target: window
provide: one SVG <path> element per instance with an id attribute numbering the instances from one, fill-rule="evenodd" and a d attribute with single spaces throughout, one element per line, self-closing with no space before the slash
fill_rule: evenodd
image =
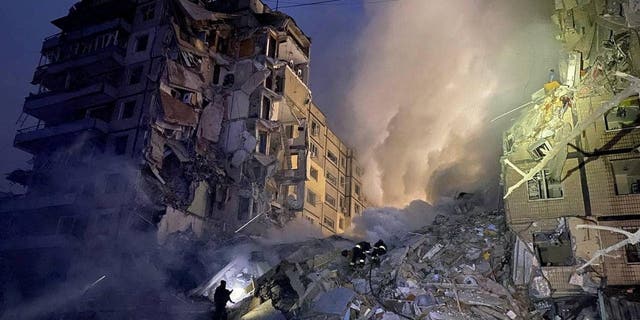
<path id="1" fill-rule="evenodd" d="M 361 186 L 357 183 L 354 183 L 354 191 L 357 196 L 360 196 L 360 191 L 361 193 L 360 187 Z"/>
<path id="2" fill-rule="evenodd" d="M 110 122 L 112 118 L 115 108 L 113 104 L 111 105 L 103 106 L 94 108 L 87 111 L 87 116 L 90 118 L 97 119 L 101 120 L 105 122 Z"/>
<path id="3" fill-rule="evenodd" d="M 640 159 L 629 159 L 627 160 L 621 160 L 611 161 L 614 177 L 616 190 L 616 194 L 620 195 L 635 194 L 640 194 Z"/>
<path id="4" fill-rule="evenodd" d="M 324 217 L 323 221 L 324 221 L 325 226 L 326 226 L 332 229 L 335 229 L 335 224 L 334 220 L 328 217 Z"/>
<path id="5" fill-rule="evenodd" d="M 128 135 L 124 135 L 122 136 L 116 137 L 114 143 L 114 153 L 117 155 L 124 155 L 126 152 L 128 141 Z"/>
<path id="6" fill-rule="evenodd" d="M 340 188 L 344 188 L 346 184 L 345 179 L 345 177 L 341 175 L 340 178 Z"/>
<path id="7" fill-rule="evenodd" d="M 359 177 L 360 176 L 364 175 L 364 169 L 362 167 L 358 166 L 356 166 L 356 173 Z"/>
<path id="8" fill-rule="evenodd" d="M 290 157 L 291 169 L 293 170 L 297 170 L 299 166 L 298 165 L 298 154 L 292 154 Z"/>
<path id="9" fill-rule="evenodd" d="M 560 235 L 557 231 L 549 232 L 541 232 L 533 234 L 535 252 L 542 266 L 570 266 L 574 265 L 574 260 L 572 252 L 572 247 L 570 237 L 568 232 L 565 229 Z"/>
<path id="10" fill-rule="evenodd" d="M 258 134 L 257 153 L 267 154 L 267 146 L 268 136 L 267 132 L 260 131 Z"/>
<path id="11" fill-rule="evenodd" d="M 625 246 L 625 250 L 626 262 L 631 264 L 632 263 L 640 263 L 640 244 L 634 244 L 636 245 L 628 244 Z M 626 231 L 633 233 L 637 232 L 638 228 L 622 228 Z"/>
<path id="12" fill-rule="evenodd" d="M 221 66 L 217 64 L 214 67 L 213 71 L 212 80 L 213 84 L 219 84 L 219 80 L 221 72 Z"/>
<path id="13" fill-rule="evenodd" d="M 337 165 L 338 159 L 336 155 L 330 151 L 327 151 L 327 158 L 333 163 Z"/>
<path id="14" fill-rule="evenodd" d="M 311 124 L 311 134 L 316 137 L 319 136 L 319 126 L 316 121 L 312 121 Z"/>
<path id="15" fill-rule="evenodd" d="M 285 127 L 286 137 L 290 139 L 294 138 L 294 129 L 293 131 L 294 126 L 292 125 L 288 125 Z"/>
<path id="16" fill-rule="evenodd" d="M 140 9 L 141 12 L 143 22 L 144 21 L 148 21 L 154 19 L 155 15 L 155 4 L 152 4 L 144 6 Z"/>
<path id="17" fill-rule="evenodd" d="M 362 207 L 361 209 L 360 205 L 356 204 L 354 204 L 354 213 L 358 215 L 361 213 Z"/>
<path id="18" fill-rule="evenodd" d="M 143 71 L 143 66 L 139 65 L 141 66 L 137 66 L 130 70 L 128 84 L 131 85 L 137 84 L 141 82 Z"/>
<path id="19" fill-rule="evenodd" d="M 135 52 L 141 52 L 146 50 L 148 45 L 149 37 L 146 33 L 145 35 L 137 36 L 135 39 Z"/>
<path id="20" fill-rule="evenodd" d="M 269 57 L 274 58 L 276 57 L 277 47 L 277 42 L 275 38 L 270 35 L 268 38 L 267 44 L 267 48 L 266 55 Z"/>
<path id="21" fill-rule="evenodd" d="M 551 180 L 549 170 L 544 170 L 536 174 L 533 179 L 532 179 L 527 182 L 528 196 L 530 201 L 550 199 L 559 199 L 563 197 L 563 192 L 562 187 L 560 182 L 554 181 Z"/>
<path id="22" fill-rule="evenodd" d="M 332 174 L 328 172 L 327 171 L 326 177 L 327 181 L 332 185 L 335 187 L 336 185 L 337 187 L 337 178 Z"/>
<path id="23" fill-rule="evenodd" d="M 344 214 L 347 214 L 346 201 L 345 197 L 341 195 L 339 197 L 339 202 L 340 212 Z"/>
<path id="24" fill-rule="evenodd" d="M 327 204 L 333 208 L 337 207 L 336 206 L 336 199 L 332 196 L 328 194 L 325 194 L 325 201 Z"/>
<path id="25" fill-rule="evenodd" d="M 312 166 L 310 168 L 310 175 L 314 180 L 318 181 L 318 170 L 316 169 Z"/>
<path id="26" fill-rule="evenodd" d="M 538 160 L 543 158 L 544 156 L 550 152 L 552 148 L 548 141 L 547 141 L 543 139 L 536 142 L 529 147 L 529 152 L 534 160 Z"/>
<path id="27" fill-rule="evenodd" d="M 263 119 L 269 120 L 271 115 L 271 101 L 267 96 L 263 96 L 262 101 L 262 106 L 261 111 L 260 118 Z"/>
<path id="28" fill-rule="evenodd" d="M 121 119 L 127 119 L 132 118 L 135 112 L 136 101 L 135 100 L 133 101 L 129 101 L 123 104 L 122 108 Z"/>
<path id="29" fill-rule="evenodd" d="M 619 130 L 638 127 L 640 126 L 640 104 L 638 96 L 636 95 L 623 100 L 620 104 L 609 111 L 605 115 L 605 122 L 606 130 L 610 131 L 613 130 Z"/>
<path id="30" fill-rule="evenodd" d="M 315 206 L 317 202 L 317 198 L 316 194 L 312 191 L 311 190 L 307 190 L 307 193 L 306 202 L 312 205 L 313 206 Z"/>
<path id="31" fill-rule="evenodd" d="M 309 149 L 310 156 L 314 158 L 317 158 L 318 154 L 318 150 L 316 145 L 312 142 L 310 142 Z"/>
<path id="32" fill-rule="evenodd" d="M 339 218 L 339 229 L 344 229 L 344 218 Z"/>
<path id="33" fill-rule="evenodd" d="M 345 169 L 346 169 L 346 157 L 342 156 L 341 157 L 341 167 Z"/>

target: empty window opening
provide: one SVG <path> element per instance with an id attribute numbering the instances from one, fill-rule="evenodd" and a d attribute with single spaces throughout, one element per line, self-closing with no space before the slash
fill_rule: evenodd
<path id="1" fill-rule="evenodd" d="M 267 154 L 267 150 L 268 144 L 267 145 L 268 140 L 268 136 L 267 132 L 260 131 L 258 135 L 258 143 L 257 145 L 258 149 L 257 151 L 258 153 Z"/>
<path id="2" fill-rule="evenodd" d="M 640 244 L 627 244 L 625 247 L 625 254 L 626 262 L 630 264 L 633 264 L 640 263 Z M 626 231 L 633 233 L 637 232 L 638 228 L 622 228 Z"/>
<path id="3" fill-rule="evenodd" d="M 337 185 L 337 177 L 332 174 L 328 172 L 327 172 L 326 176 L 327 182 L 329 182 L 332 186 L 336 187 Z"/>
<path id="4" fill-rule="evenodd" d="M 269 120 L 271 116 L 271 101 L 267 96 L 263 96 L 262 100 L 262 104 L 260 118 L 264 119 Z"/>
<path id="5" fill-rule="evenodd" d="M 309 173 L 312 178 L 317 181 L 318 181 L 318 170 L 312 166 L 310 168 L 310 173 Z"/>
<path id="6" fill-rule="evenodd" d="M 137 36 L 135 40 L 135 52 L 141 52 L 146 50 L 148 45 L 149 40 L 149 36 L 145 34 L 146 35 Z"/>
<path id="7" fill-rule="evenodd" d="M 614 176 L 616 190 L 616 194 L 620 195 L 635 194 L 640 194 L 640 159 L 630 159 L 626 160 L 617 160 L 611 162 Z"/>
<path id="8" fill-rule="evenodd" d="M 335 230 L 335 224 L 334 220 L 328 217 L 324 217 L 323 221 L 325 225 L 326 226 L 333 230 L 334 228 Z"/>
<path id="9" fill-rule="evenodd" d="M 574 259 L 572 251 L 572 247 L 569 233 L 565 230 L 562 230 L 560 234 L 558 231 L 533 233 L 535 251 L 541 265 L 542 266 L 570 266 L 574 265 Z"/>
<path id="10" fill-rule="evenodd" d="M 128 119 L 133 117 L 135 112 L 136 101 L 134 100 L 135 101 L 130 101 L 123 104 L 122 110 L 121 119 Z"/>
<path id="11" fill-rule="evenodd" d="M 619 130 L 640 127 L 640 102 L 638 96 L 636 95 L 623 100 L 620 104 L 609 111 L 605 115 L 605 120 L 606 130 Z"/>
<path id="12" fill-rule="evenodd" d="M 550 199 L 558 199 L 563 198 L 563 191 L 562 187 L 561 182 L 557 181 L 552 181 L 550 178 L 550 174 L 549 170 L 544 170 L 537 173 L 532 179 L 527 182 L 528 197 L 530 201 Z"/>

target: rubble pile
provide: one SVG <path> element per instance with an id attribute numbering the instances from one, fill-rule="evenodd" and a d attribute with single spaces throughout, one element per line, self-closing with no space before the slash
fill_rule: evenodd
<path id="1" fill-rule="evenodd" d="M 502 211 L 482 211 L 476 208 L 449 215 L 438 215 L 433 224 L 394 239 L 389 251 L 382 259 L 380 265 L 373 264 L 369 259 L 364 267 L 354 269 L 349 266 L 348 259 L 340 255 L 340 245 L 322 254 L 291 255 L 274 268 L 255 280 L 252 297 L 246 300 L 234 310 L 235 316 L 244 319 L 284 318 L 323 319 L 529 319 L 526 302 L 509 284 L 510 280 L 505 222 Z"/>

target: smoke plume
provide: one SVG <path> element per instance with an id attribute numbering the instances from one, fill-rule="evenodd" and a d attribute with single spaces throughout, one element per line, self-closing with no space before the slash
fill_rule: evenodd
<path id="1" fill-rule="evenodd" d="M 364 29 L 354 50 L 360 53 L 347 100 L 344 104 L 354 107 L 342 109 L 345 117 L 354 121 L 346 131 L 349 142 L 356 146 L 367 168 L 368 192 L 374 204 L 404 206 L 414 199 L 422 199 L 432 203 L 443 196 L 451 196 L 456 192 L 479 192 L 497 197 L 498 157 L 500 150 L 500 133 L 509 122 L 490 125 L 490 119 L 527 101 L 530 94 L 541 87 L 550 69 L 554 68 L 557 50 L 549 17 L 552 13 L 551 1 L 470 0 L 431 1 L 421 0 L 401 0 L 383 7 L 377 6 L 369 10 L 370 22 Z"/>

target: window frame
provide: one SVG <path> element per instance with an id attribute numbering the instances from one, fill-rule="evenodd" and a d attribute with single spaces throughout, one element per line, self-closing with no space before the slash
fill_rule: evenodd
<path id="1" fill-rule="evenodd" d="M 562 197 L 556 197 L 552 198 L 548 197 L 548 191 L 549 187 L 548 182 L 548 176 L 550 175 L 550 171 L 547 169 L 545 169 L 540 171 L 535 175 L 533 179 L 527 180 L 526 190 L 527 198 L 528 202 L 544 201 L 563 200 L 565 197 L 565 192 L 563 183 L 559 182 L 560 186 L 560 190 L 562 193 Z M 542 178 L 544 182 L 544 187 L 545 187 L 544 191 L 547 195 L 545 198 L 533 199 L 531 197 L 529 186 L 530 181 L 536 180 L 534 178 L 540 174 L 541 173 Z M 542 194 L 542 188 L 540 193 Z"/>

